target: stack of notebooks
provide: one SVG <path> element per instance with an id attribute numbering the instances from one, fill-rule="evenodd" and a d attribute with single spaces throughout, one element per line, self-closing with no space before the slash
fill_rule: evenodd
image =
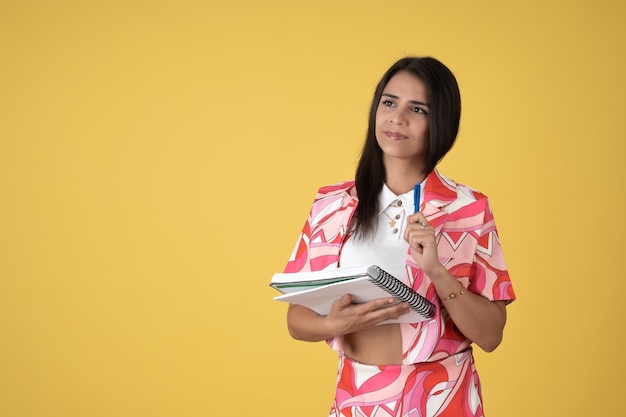
<path id="1" fill-rule="evenodd" d="M 284 294 L 273 298 L 277 300 L 305 306 L 322 315 L 327 315 L 333 302 L 345 294 L 351 294 L 354 303 L 360 303 L 376 299 L 392 296 L 400 302 L 407 302 L 411 308 L 410 312 L 394 320 L 389 320 L 384 323 L 415 323 L 431 319 L 436 309 L 435 305 L 399 280 L 375 265 L 364 265 L 362 266 L 336 268 L 311 272 L 287 273 L 277 273 L 273 275 L 270 285 Z"/>

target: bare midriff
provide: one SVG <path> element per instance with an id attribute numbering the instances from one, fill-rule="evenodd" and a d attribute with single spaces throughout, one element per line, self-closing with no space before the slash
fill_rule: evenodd
<path id="1" fill-rule="evenodd" d="M 344 336 L 344 352 L 346 356 L 360 363 L 377 365 L 402 364 L 402 344 L 400 328 L 399 324 L 388 324 L 375 326 L 364 330 L 349 334 Z"/>

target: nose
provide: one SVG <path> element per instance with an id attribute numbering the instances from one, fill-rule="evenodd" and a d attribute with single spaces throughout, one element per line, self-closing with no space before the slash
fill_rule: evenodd
<path id="1" fill-rule="evenodd" d="M 400 109 L 396 109 L 394 113 L 390 115 L 389 122 L 392 124 L 403 126 L 407 123 L 407 119 L 403 113 Z"/>

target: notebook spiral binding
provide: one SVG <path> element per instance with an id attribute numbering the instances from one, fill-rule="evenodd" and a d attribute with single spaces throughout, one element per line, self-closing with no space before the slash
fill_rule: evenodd
<path id="1" fill-rule="evenodd" d="M 436 309 L 435 305 L 405 284 L 377 266 L 373 265 L 368 268 L 369 275 L 373 277 L 372 279 L 373 283 L 387 291 L 400 300 L 408 303 L 411 308 L 425 317 L 430 318 L 434 316 Z"/>

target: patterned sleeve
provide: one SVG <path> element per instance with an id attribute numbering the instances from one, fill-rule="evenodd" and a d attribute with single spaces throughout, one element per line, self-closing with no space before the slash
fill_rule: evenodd
<path id="1" fill-rule="evenodd" d="M 310 238 L 310 220 L 311 216 L 309 215 L 299 236 L 295 246 L 283 272 L 287 273 L 298 272 L 303 272 L 311 269 L 307 267 L 308 263 L 308 249 Z"/>
<path id="2" fill-rule="evenodd" d="M 490 300 L 502 300 L 507 301 L 507 304 L 513 301 L 516 297 L 505 262 L 502 249 L 492 211 L 488 199 L 485 197 L 484 219 L 482 228 L 478 237 L 473 272 L 469 289 L 474 292 L 480 294 Z"/>
<path id="3" fill-rule="evenodd" d="M 284 272 L 300 272 L 320 270 L 338 266 L 340 248 L 347 231 L 347 225 L 352 215 L 356 209 L 357 201 L 351 193 L 354 189 L 354 180 L 320 188 L 317 193 L 308 217 L 301 232 L 295 247 L 285 268 Z"/>

